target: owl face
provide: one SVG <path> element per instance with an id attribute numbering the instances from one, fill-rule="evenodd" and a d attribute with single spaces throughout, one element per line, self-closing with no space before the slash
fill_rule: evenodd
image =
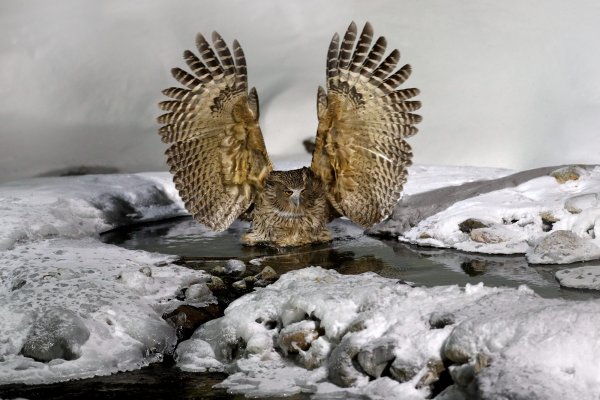
<path id="1" fill-rule="evenodd" d="M 317 198 L 323 194 L 316 179 L 310 169 L 306 168 L 290 171 L 273 171 L 266 180 L 265 189 L 266 198 L 282 216 L 293 218 L 302 216 L 315 205 Z"/>

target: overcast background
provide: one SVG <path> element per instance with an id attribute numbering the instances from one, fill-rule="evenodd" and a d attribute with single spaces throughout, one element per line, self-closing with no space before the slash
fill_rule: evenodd
<path id="1" fill-rule="evenodd" d="M 250 85 L 256 86 L 261 100 L 261 125 L 269 152 L 277 156 L 302 153 L 301 141 L 316 131 L 316 88 L 324 83 L 326 49 L 334 31 L 343 32 L 353 19 L 361 26 L 368 20 L 373 24 L 376 35 L 385 35 L 390 46 L 400 48 L 403 61 L 412 64 L 414 72 L 407 85 L 421 88 L 423 122 L 420 133 L 411 139 L 417 163 L 452 164 L 522 168 L 565 163 L 600 163 L 600 2 L 552 0 L 541 1 L 497 0 L 458 1 L 438 0 L 380 1 L 183 1 L 1 0 L 0 9 L 0 180 L 5 181 L 72 166 L 85 165 L 112 166 L 124 171 L 164 170 L 163 146 L 156 132 L 160 90 L 174 84 L 168 70 L 174 66 L 183 66 L 182 51 L 193 47 L 195 33 L 218 30 L 229 44 L 236 37 L 243 46 L 248 60 Z"/>

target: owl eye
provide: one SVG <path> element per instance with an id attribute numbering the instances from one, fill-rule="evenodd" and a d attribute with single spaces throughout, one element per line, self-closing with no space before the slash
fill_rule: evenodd
<path id="1" fill-rule="evenodd" d="M 293 193 L 293 191 L 289 190 L 284 190 L 284 192 L 287 196 L 291 196 Z"/>

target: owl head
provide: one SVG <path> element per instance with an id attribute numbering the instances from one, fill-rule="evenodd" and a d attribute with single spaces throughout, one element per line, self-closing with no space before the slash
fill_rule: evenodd
<path id="1" fill-rule="evenodd" d="M 316 201 L 319 196 L 323 196 L 323 189 L 320 180 L 316 179 L 312 171 L 309 168 L 305 167 L 300 169 L 288 171 L 273 171 L 266 180 L 265 185 L 265 189 L 266 199 L 271 203 L 275 210 L 285 214 L 285 216 L 291 217 L 304 215 L 306 211 L 314 207 Z"/>

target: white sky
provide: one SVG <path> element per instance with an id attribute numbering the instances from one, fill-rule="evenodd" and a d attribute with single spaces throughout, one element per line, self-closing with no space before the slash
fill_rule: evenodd
<path id="1" fill-rule="evenodd" d="M 316 89 L 324 84 L 326 48 L 334 31 L 343 32 L 352 19 L 361 25 L 369 19 L 378 35 L 385 35 L 391 48 L 397 47 L 415 72 L 407 84 L 421 88 L 424 120 L 419 134 L 411 139 L 417 163 L 453 164 L 522 168 L 565 163 L 600 163 L 600 54 L 596 48 L 600 32 L 600 3 L 591 0 L 534 2 L 481 0 L 475 1 L 420 0 L 400 1 L 237 1 L 1 0 L 0 11 L 0 182 L 69 166 L 84 165 L 114 166 L 126 171 L 166 170 L 162 153 L 165 148 L 156 134 L 160 90 L 175 83 L 168 72 L 172 66 L 184 66 L 180 53 L 194 45 L 194 33 L 218 30 L 229 44 L 236 37 L 244 48 L 249 66 L 250 85 L 256 86 L 261 100 L 261 125 L 270 154 L 283 155 L 303 152 L 300 141 L 316 132 Z"/>

